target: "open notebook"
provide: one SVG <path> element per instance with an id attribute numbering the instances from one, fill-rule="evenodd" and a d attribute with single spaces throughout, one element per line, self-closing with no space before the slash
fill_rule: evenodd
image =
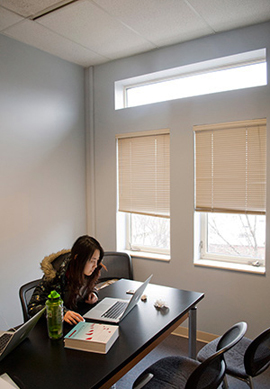
<path id="1" fill-rule="evenodd" d="M 16 347 L 28 336 L 30 332 L 35 326 L 39 319 L 42 315 L 45 310 L 45 308 L 44 308 L 40 311 L 21 326 L 17 329 L 13 331 L 0 331 L 0 361 L 7 355 Z"/>
<path id="2" fill-rule="evenodd" d="M 123 299 L 119 299 L 107 297 L 102 300 L 93 308 L 88 311 L 84 316 L 85 319 L 90 320 L 95 320 L 105 322 L 118 323 L 133 309 L 140 299 L 144 291 L 151 279 L 152 275 L 135 291 L 130 300 Z"/>

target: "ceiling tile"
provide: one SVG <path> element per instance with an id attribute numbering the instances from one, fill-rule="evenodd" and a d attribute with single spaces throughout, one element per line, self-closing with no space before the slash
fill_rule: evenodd
<path id="1" fill-rule="evenodd" d="M 32 21 L 24 20 L 24 21 L 6 29 L 4 33 L 8 36 L 54 55 L 85 67 L 108 61 L 108 58 L 99 55 L 86 48 L 72 42 L 64 37 L 58 35 L 44 27 Z"/>
<path id="2" fill-rule="evenodd" d="M 17 23 L 22 20 L 23 20 L 23 18 L 9 11 L 4 9 L 0 9 L 0 31 L 4 30 L 4 29 Z"/>
<path id="3" fill-rule="evenodd" d="M 259 23 L 270 20 L 270 0 L 142 0 L 0 0 L 0 32 L 20 41 L 72 62 L 85 66 L 97 65 L 111 60 L 145 52 L 153 49 L 186 41 L 218 32 Z M 29 20 L 43 12 L 64 4 L 68 5 L 33 21 Z"/>
<path id="4" fill-rule="evenodd" d="M 115 56 L 128 55 L 133 52 L 135 53 L 153 49 L 155 46 L 133 31 L 109 15 L 91 2 L 84 0 L 73 4 L 67 7 L 54 12 L 37 20 L 37 22 L 81 45 L 107 57 L 115 58 Z"/>
<path id="5" fill-rule="evenodd" d="M 228 30 L 262 22 L 270 19 L 270 0 L 228 0 L 224 1 L 210 0 L 200 1 L 202 0 L 188 0 L 189 3 L 211 27 L 217 32 Z"/>
<path id="6" fill-rule="evenodd" d="M 111 15 L 116 18 L 124 24 L 135 30 L 139 34 L 150 41 L 159 46 L 171 44 L 185 40 L 196 38 L 196 37 L 213 33 L 212 29 L 207 24 L 204 20 L 199 17 L 183 0 L 168 0 L 164 1 L 148 0 L 142 0 L 138 1 L 130 0 L 117 0 L 117 8 L 115 5 L 115 0 L 93 0 L 94 2 Z"/>
<path id="7" fill-rule="evenodd" d="M 25 17 L 29 17 L 38 13 L 41 11 L 57 4 L 61 4 L 66 3 L 70 0 L 61 1 L 57 0 L 0 0 L 0 6 L 2 6 L 20 15 Z"/>

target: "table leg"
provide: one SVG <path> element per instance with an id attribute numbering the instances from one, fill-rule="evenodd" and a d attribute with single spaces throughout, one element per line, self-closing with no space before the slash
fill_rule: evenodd
<path id="1" fill-rule="evenodd" d="M 189 313 L 189 357 L 195 359 L 196 359 L 196 340 L 197 320 L 197 309 L 196 307 L 192 307 Z"/>

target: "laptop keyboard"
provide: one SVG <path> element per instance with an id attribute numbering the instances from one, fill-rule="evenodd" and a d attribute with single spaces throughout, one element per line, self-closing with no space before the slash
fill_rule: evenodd
<path id="1" fill-rule="evenodd" d="M 113 319 L 115 319 L 119 317 L 124 311 L 128 303 L 129 302 L 120 302 L 118 301 L 112 305 L 109 309 L 102 314 L 102 317 Z"/>
<path id="2" fill-rule="evenodd" d="M 0 338 L 0 355 L 5 348 L 9 341 L 13 335 L 13 334 L 4 333 Z"/>

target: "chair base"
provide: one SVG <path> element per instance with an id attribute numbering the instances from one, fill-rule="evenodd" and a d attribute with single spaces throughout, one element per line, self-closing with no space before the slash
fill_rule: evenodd
<path id="1" fill-rule="evenodd" d="M 244 382 L 251 388 L 249 389 L 255 389 L 254 387 L 253 380 L 251 376 L 246 377 L 248 378 L 244 378 L 231 374 L 230 374 L 226 372 L 227 375 Z M 225 386 L 225 389 L 227 389 L 228 388 L 229 389 L 229 387 L 228 383 L 227 386 L 228 384 L 227 388 Z"/>

